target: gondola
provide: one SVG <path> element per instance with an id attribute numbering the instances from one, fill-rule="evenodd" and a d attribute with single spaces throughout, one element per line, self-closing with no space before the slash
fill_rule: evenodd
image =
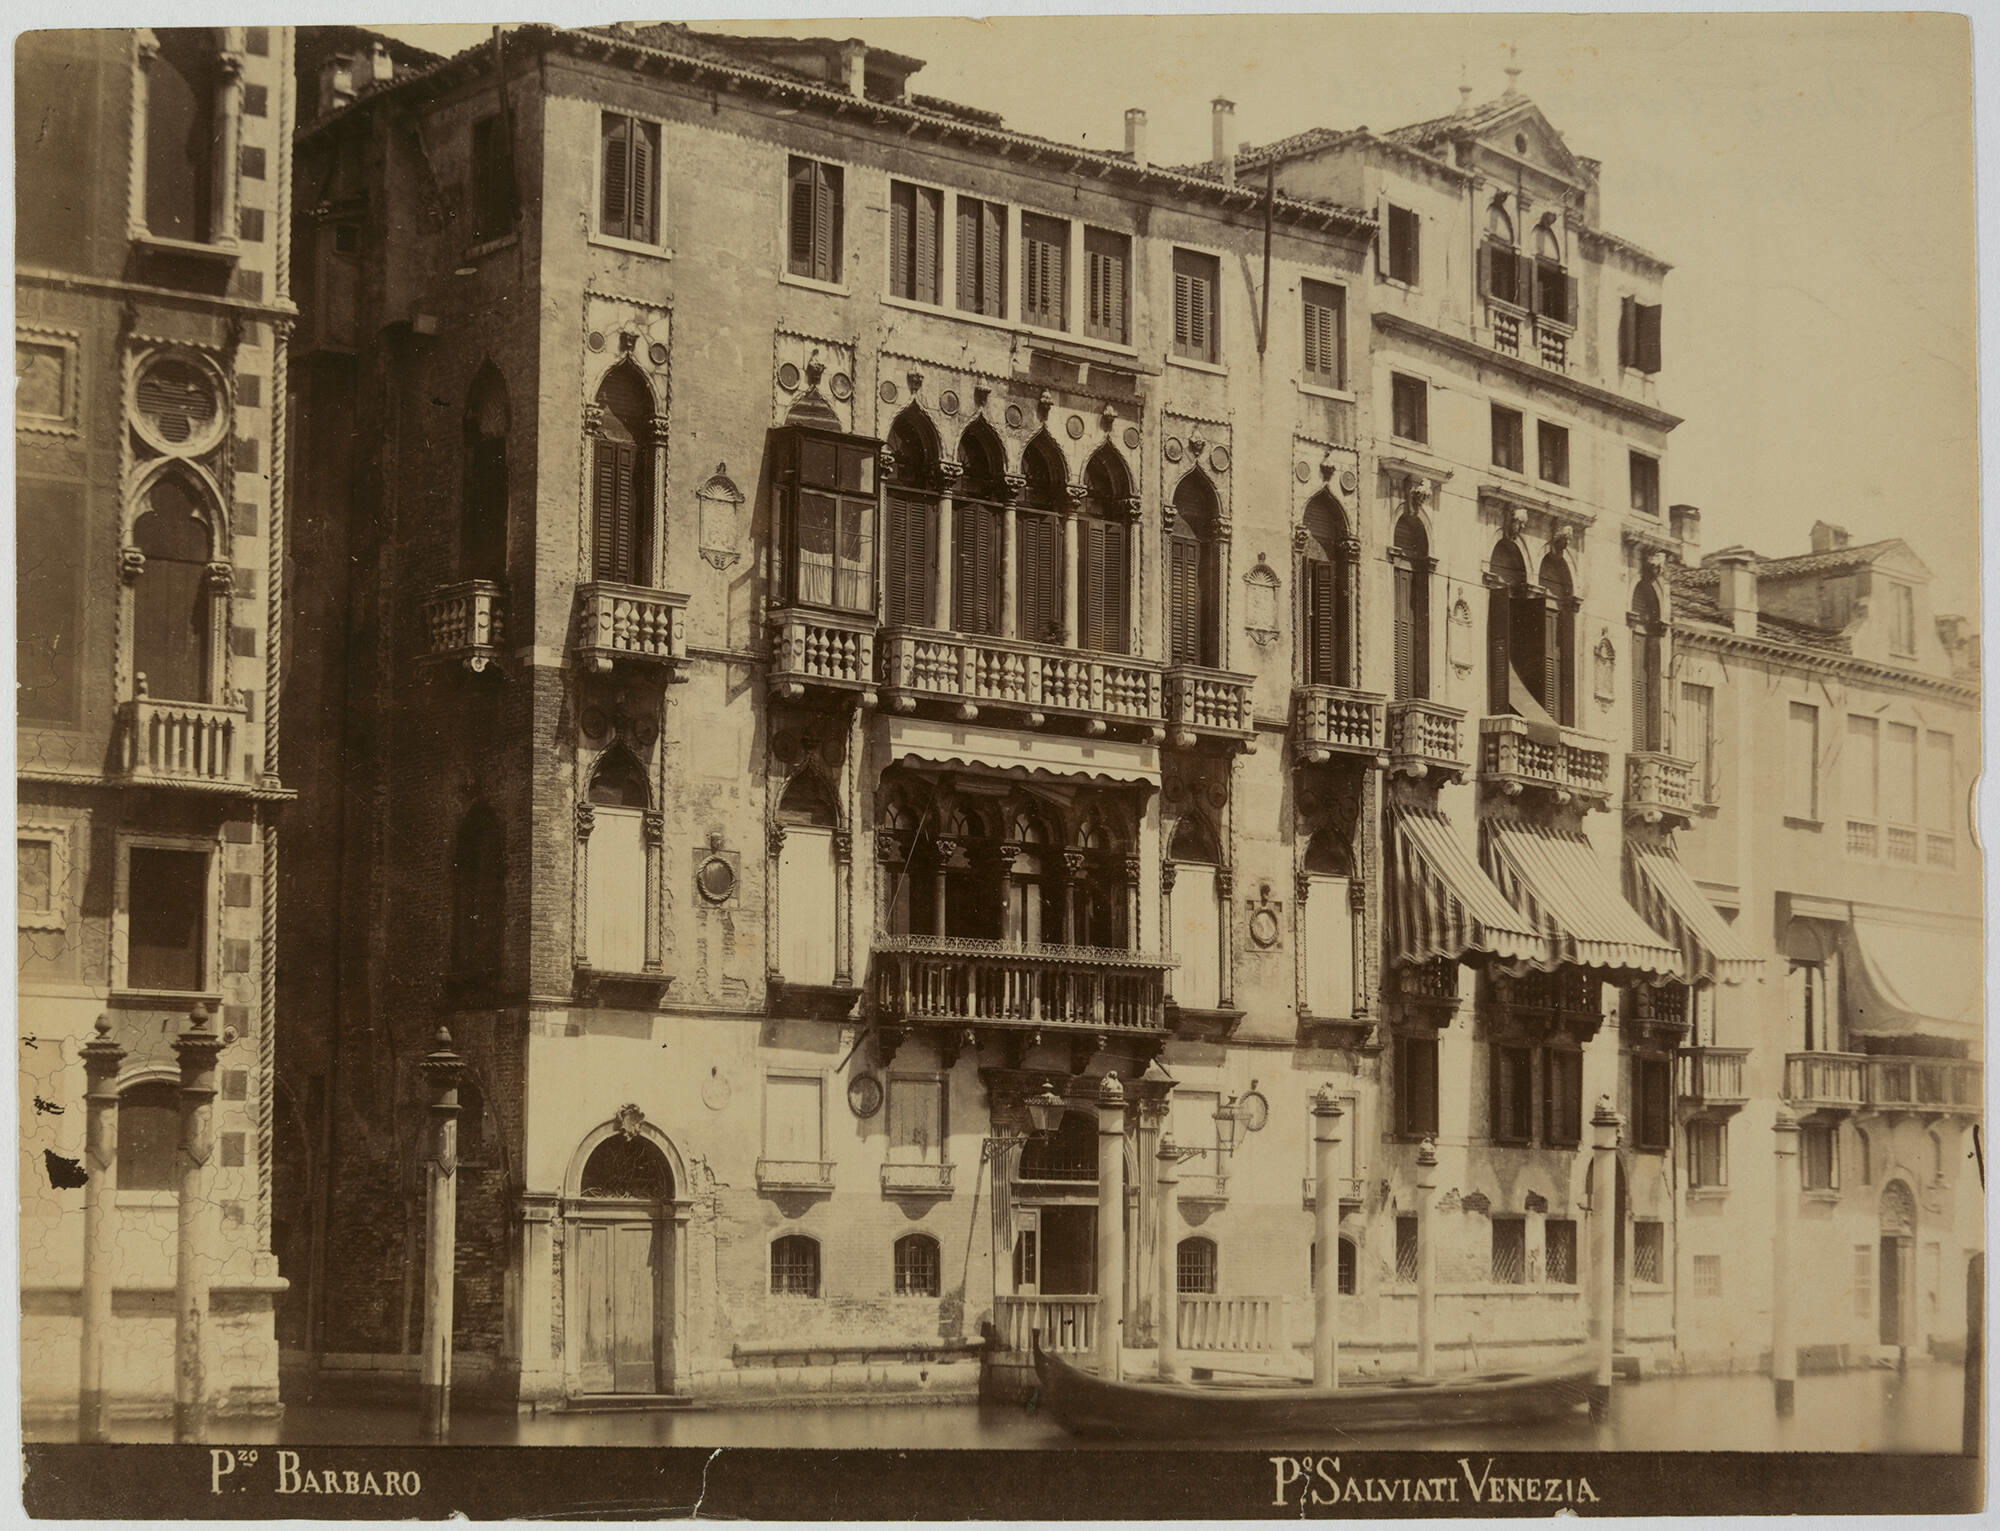
<path id="1" fill-rule="evenodd" d="M 1587 1353 L 1573 1352 L 1547 1368 L 1421 1378 L 1373 1379 L 1329 1391 L 1304 1383 L 1264 1379 L 1190 1383 L 1145 1379 L 1109 1382 L 1041 1349 L 1038 1329 L 1030 1340 L 1041 1408 L 1072 1434 L 1139 1441 L 1254 1437 L 1268 1440 L 1391 1429 L 1422 1429 L 1455 1424 L 1511 1424 L 1556 1418 L 1590 1403 L 1595 1367 Z"/>

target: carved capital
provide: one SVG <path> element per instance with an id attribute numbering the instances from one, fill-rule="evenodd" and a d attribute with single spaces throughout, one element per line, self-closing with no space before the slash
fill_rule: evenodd
<path id="1" fill-rule="evenodd" d="M 936 473 L 941 489 L 947 492 L 962 478 L 964 470 L 962 464 L 955 460 L 946 459 L 939 462 L 936 467 Z"/>
<path id="2" fill-rule="evenodd" d="M 659 846 L 664 841 L 664 817 L 662 813 L 649 811 L 643 817 L 642 826 L 645 842 L 652 846 Z"/>
<path id="3" fill-rule="evenodd" d="M 594 829 L 594 805 L 586 800 L 576 804 L 576 835 L 579 840 L 588 840 Z"/>
<path id="4" fill-rule="evenodd" d="M 1141 877 L 1143 864 L 1142 858 L 1136 855 L 1130 855 L 1125 858 L 1124 865 L 1127 884 L 1137 888 Z"/>
<path id="5" fill-rule="evenodd" d="M 226 596 L 233 590 L 233 568 L 228 562 L 216 561 L 208 564 L 205 570 L 205 583 L 212 594 Z"/>
<path id="6" fill-rule="evenodd" d="M 583 413 L 583 430 L 587 437 L 596 438 L 602 435 L 604 408 L 593 401 L 585 405 Z"/>
<path id="7" fill-rule="evenodd" d="M 670 417 L 663 414 L 655 414 L 649 418 L 648 423 L 653 443 L 662 443 L 666 441 L 670 432 Z"/>
<path id="8" fill-rule="evenodd" d="M 1232 897 L 1234 884 L 1233 869 L 1226 867 L 1219 867 L 1215 874 L 1215 886 L 1219 896 L 1225 899 Z"/>
<path id="9" fill-rule="evenodd" d="M 1161 892 L 1170 894 L 1175 885 L 1177 868 L 1176 863 L 1171 860 L 1164 860 L 1161 865 Z"/>
<path id="10" fill-rule="evenodd" d="M 1301 906 L 1307 904 L 1311 883 L 1311 874 L 1302 868 L 1295 872 L 1295 899 L 1297 904 Z"/>
<path id="11" fill-rule="evenodd" d="M 894 835 L 878 831 L 875 842 L 877 863 L 886 866 L 897 865 L 905 860 L 905 851 L 898 843 Z"/>
<path id="12" fill-rule="evenodd" d="M 851 859 L 853 838 L 851 830 L 842 826 L 834 831 L 832 839 L 833 849 L 837 860 L 844 863 Z"/>
<path id="13" fill-rule="evenodd" d="M 1088 858 L 1083 851 L 1075 849 L 1067 849 L 1062 852 L 1067 875 L 1072 879 L 1077 879 L 1082 875 Z"/>
<path id="14" fill-rule="evenodd" d="M 780 855 L 786 836 L 786 828 L 782 823 L 770 822 L 767 826 L 766 840 L 768 853 L 773 856 Z"/>
<path id="15" fill-rule="evenodd" d="M 1019 497 L 1026 487 L 1026 480 L 1023 475 L 1010 473 L 1001 476 L 1002 503 L 1010 503 Z"/>
<path id="16" fill-rule="evenodd" d="M 898 459 L 895 453 L 885 446 L 878 453 L 878 471 L 885 480 L 894 480 L 898 469 Z"/>
<path id="17" fill-rule="evenodd" d="M 147 559 L 145 553 L 135 545 L 127 545 L 121 549 L 119 570 L 121 579 L 128 584 L 134 582 L 144 574 Z"/>
<path id="18" fill-rule="evenodd" d="M 1135 522 L 1140 519 L 1143 509 L 1143 499 L 1139 496 L 1133 495 L 1121 497 L 1115 502 L 1116 507 L 1127 519 Z"/>
<path id="19" fill-rule="evenodd" d="M 1295 553 L 1302 554 L 1306 552 L 1311 539 L 1304 525 L 1294 527 L 1292 538 L 1293 549 Z"/>

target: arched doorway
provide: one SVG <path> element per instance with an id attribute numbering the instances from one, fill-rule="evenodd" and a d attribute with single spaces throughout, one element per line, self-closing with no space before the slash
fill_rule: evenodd
<path id="1" fill-rule="evenodd" d="M 1885 1183 L 1879 1201 L 1878 1340 L 1884 1346 L 1908 1347 L 1913 1338 L 1914 1256 L 1916 1213 L 1916 1199 L 1907 1182 L 1899 1178 Z"/>
<path id="2" fill-rule="evenodd" d="M 628 1125 L 600 1129 L 581 1151 L 568 1188 L 564 1303 L 567 1370 L 576 1390 L 584 1394 L 661 1394 L 672 1388 L 669 1337 L 676 1332 L 675 1299 L 681 1284 L 675 1280 L 681 1218 L 676 1202 L 677 1178 L 666 1152 L 643 1127 Z"/>

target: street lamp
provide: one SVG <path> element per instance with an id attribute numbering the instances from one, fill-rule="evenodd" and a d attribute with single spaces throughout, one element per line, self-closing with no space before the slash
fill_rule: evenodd
<path id="1" fill-rule="evenodd" d="M 1219 1157 L 1232 1156 L 1237 1139 L 1239 1124 L 1239 1097 L 1233 1094 L 1219 1104 L 1212 1116 L 1216 1125 L 1217 1148 Z"/>
<path id="2" fill-rule="evenodd" d="M 1025 1134 L 990 1136 L 982 1141 L 981 1160 L 985 1163 L 1030 1141 L 1049 1137 L 1057 1131 L 1065 1111 L 1065 1102 L 1054 1091 L 1051 1082 L 1045 1080 L 1041 1092 L 1027 1098 L 1024 1103 L 1031 1130 Z"/>

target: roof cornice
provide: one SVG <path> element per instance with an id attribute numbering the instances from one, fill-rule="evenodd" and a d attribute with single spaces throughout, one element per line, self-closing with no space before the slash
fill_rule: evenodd
<path id="1" fill-rule="evenodd" d="M 1980 700 L 1980 688 L 1955 678 L 1930 675 L 1852 656 L 1735 632 L 1703 624 L 1676 620 L 1670 624 L 1677 641 L 1722 652 L 1762 658 L 1804 669 L 1831 673 L 1933 694 L 1976 708 Z"/>
<path id="2" fill-rule="evenodd" d="M 1634 263 L 1662 277 L 1673 269 L 1672 264 L 1628 240 L 1605 230 L 1580 224 L 1573 231 L 1580 243 L 1587 246 L 1594 245 L 1619 253 Z"/>

